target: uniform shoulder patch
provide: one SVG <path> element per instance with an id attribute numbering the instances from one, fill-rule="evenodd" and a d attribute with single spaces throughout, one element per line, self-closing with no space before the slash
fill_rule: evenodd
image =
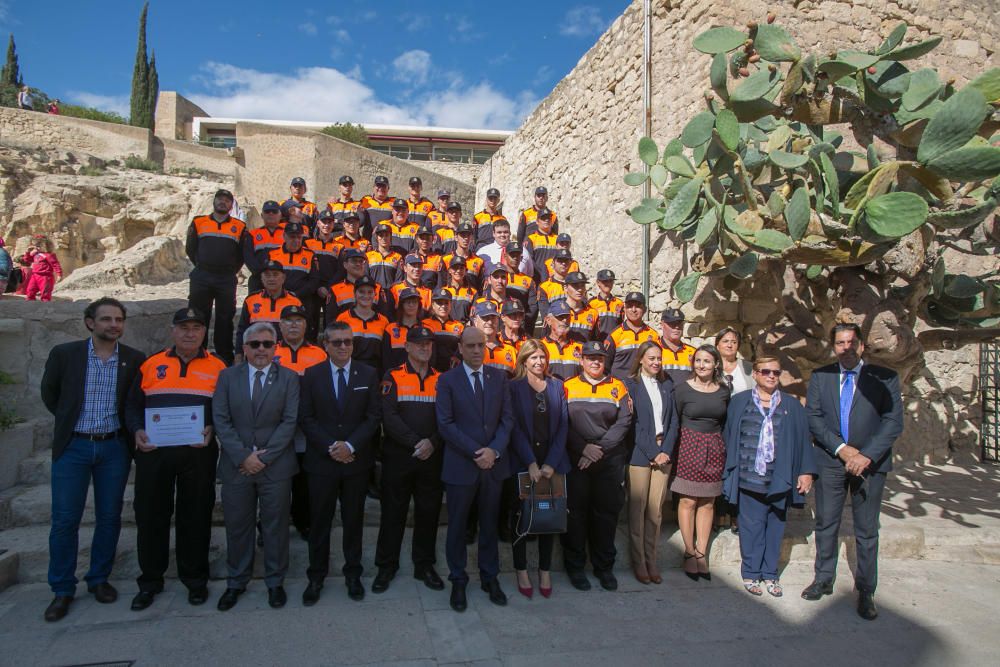
<path id="1" fill-rule="evenodd" d="M 391 380 L 383 380 L 380 385 L 382 395 L 387 395 L 390 393 L 393 384 Z"/>

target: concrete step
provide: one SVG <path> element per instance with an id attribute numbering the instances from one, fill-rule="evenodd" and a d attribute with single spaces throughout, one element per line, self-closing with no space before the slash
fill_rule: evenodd
<path id="1" fill-rule="evenodd" d="M 34 442 L 35 422 L 27 421 L 15 424 L 9 428 L 0 430 L 0 492 L 15 486 L 18 482 L 19 468 L 21 461 L 33 454 Z"/>
<path id="2" fill-rule="evenodd" d="M 18 476 L 18 484 L 23 485 L 48 485 L 51 480 L 51 465 L 52 461 L 50 452 L 46 451 L 39 453 L 35 453 L 21 461 L 19 465 Z"/>

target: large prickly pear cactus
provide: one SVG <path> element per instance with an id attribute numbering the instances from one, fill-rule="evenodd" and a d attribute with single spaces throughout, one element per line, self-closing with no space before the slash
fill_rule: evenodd
<path id="1" fill-rule="evenodd" d="M 764 258 L 802 265 L 808 278 L 816 278 L 831 267 L 867 265 L 885 254 L 903 238 L 922 228 L 930 228 L 934 251 L 958 239 L 976 254 L 996 253 L 996 243 L 980 227 L 992 217 L 1000 201 L 1000 68 L 991 69 L 958 90 L 931 68 L 917 68 L 912 62 L 934 50 L 941 37 L 903 46 L 906 24 L 898 25 L 880 45 L 867 51 L 845 50 L 823 56 L 805 54 L 770 14 L 765 23 L 749 23 L 745 32 L 727 26 L 708 29 L 693 40 L 694 49 L 712 56 L 705 110 L 690 119 L 679 136 L 661 149 L 649 136 L 639 140 L 639 157 L 649 168 L 624 176 L 627 185 L 639 186 L 649 179 L 655 194 L 628 210 L 635 223 L 656 225 L 683 243 L 694 242 L 700 248 L 689 272 L 674 284 L 674 295 L 684 303 L 694 296 L 701 276 L 729 275 L 734 279 L 750 278 Z M 995 271 L 981 276 L 949 275 L 942 259 L 931 259 L 930 286 L 922 302 L 924 316 L 940 325 L 994 327 L 1000 325 L 1000 282 Z"/>

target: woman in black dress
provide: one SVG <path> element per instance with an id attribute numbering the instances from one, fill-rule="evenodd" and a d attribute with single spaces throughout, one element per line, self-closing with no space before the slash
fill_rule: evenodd
<path id="1" fill-rule="evenodd" d="M 706 344 L 698 348 L 692 358 L 692 377 L 675 388 L 674 397 L 680 421 L 680 434 L 674 459 L 675 463 L 670 490 L 679 496 L 678 521 L 684 543 L 684 570 L 688 577 L 694 580 L 701 578 L 710 579 L 707 557 L 708 542 L 712 529 L 715 498 L 721 494 L 726 451 L 722 433 L 725 422 L 730 393 L 722 373 L 722 359 L 716 347 Z"/>

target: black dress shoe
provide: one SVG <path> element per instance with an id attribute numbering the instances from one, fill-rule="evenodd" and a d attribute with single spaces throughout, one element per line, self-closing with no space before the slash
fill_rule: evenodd
<path id="1" fill-rule="evenodd" d="M 452 609 L 458 612 L 463 612 L 467 609 L 466 587 L 466 583 L 459 583 L 455 582 L 453 586 L 450 598 L 450 605 Z"/>
<path id="2" fill-rule="evenodd" d="M 391 582 L 395 576 L 397 570 L 393 568 L 380 568 L 377 573 L 373 581 L 371 589 L 373 593 L 384 593 L 389 587 Z"/>
<path id="3" fill-rule="evenodd" d="M 243 593 L 245 589 L 239 589 L 227 588 L 227 589 L 220 598 L 217 605 L 218 611 L 227 611 L 233 608 L 237 603 L 240 596 Z"/>
<path id="4" fill-rule="evenodd" d="M 815 580 L 801 592 L 801 597 L 807 600 L 813 601 L 820 600 L 825 595 L 831 595 L 833 591 L 833 582 L 829 581 L 825 581 Z"/>
<path id="5" fill-rule="evenodd" d="M 861 591 L 858 598 L 857 612 L 860 617 L 866 620 L 876 620 L 878 613 L 874 600 L 874 594 L 869 592 Z"/>
<path id="6" fill-rule="evenodd" d="M 594 573 L 602 588 L 609 591 L 615 591 L 618 587 L 618 582 L 614 574 L 610 571 L 595 571 Z"/>
<path id="7" fill-rule="evenodd" d="M 139 591 L 133 599 L 131 603 L 131 610 L 136 611 L 142 611 L 149 607 L 154 601 L 156 593 L 149 591 Z"/>
<path id="8" fill-rule="evenodd" d="M 422 581 L 429 589 L 438 591 L 443 590 L 445 586 L 443 581 L 431 565 L 414 572 L 414 578 Z"/>
<path id="9" fill-rule="evenodd" d="M 365 594 L 365 590 L 359 576 L 346 577 L 346 584 L 348 591 L 348 595 L 352 600 L 359 601 L 363 600 Z"/>
<path id="10" fill-rule="evenodd" d="M 505 606 L 507 603 L 507 598 L 500 586 L 498 580 L 494 579 L 487 582 L 481 582 L 481 588 L 483 591 L 488 593 L 490 601 L 494 604 L 500 606 Z"/>
<path id="11" fill-rule="evenodd" d="M 276 609 L 284 607 L 287 601 L 287 595 L 282 585 L 268 589 L 268 602 L 269 606 Z"/>
<path id="12" fill-rule="evenodd" d="M 95 599 L 98 603 L 105 604 L 113 603 L 118 599 L 118 594 L 115 588 L 110 583 L 104 582 L 88 587 L 88 591 L 93 594 Z"/>
<path id="13" fill-rule="evenodd" d="M 591 585 L 585 574 L 581 571 L 567 571 L 567 574 L 573 587 L 582 591 L 587 591 L 591 589 Z"/>
<path id="14" fill-rule="evenodd" d="M 304 606 L 312 606 L 316 604 L 320 597 L 320 593 L 323 587 L 322 582 L 310 581 L 302 595 L 302 602 Z"/>
<path id="15" fill-rule="evenodd" d="M 56 596 L 44 612 L 44 619 L 48 622 L 55 622 L 60 620 L 66 616 L 73 600 L 73 596 Z"/>
<path id="16" fill-rule="evenodd" d="M 201 605 L 208 601 L 209 593 L 207 586 L 203 586 L 198 588 L 190 589 L 188 593 L 188 601 L 190 605 L 197 606 Z"/>

